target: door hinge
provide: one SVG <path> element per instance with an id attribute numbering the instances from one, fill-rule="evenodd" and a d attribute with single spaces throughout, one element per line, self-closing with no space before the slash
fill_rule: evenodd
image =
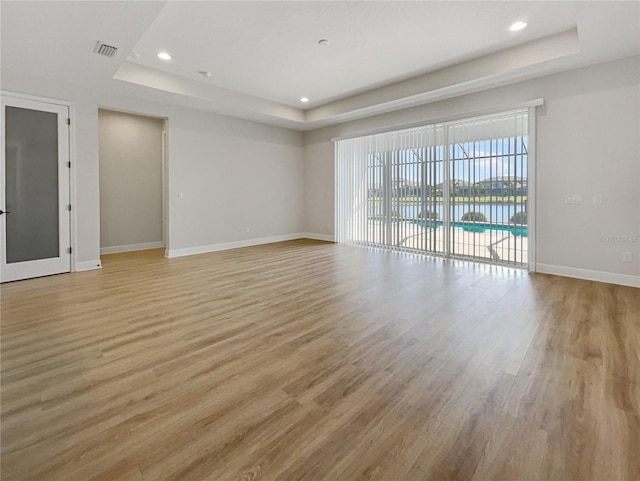
<path id="1" fill-rule="evenodd" d="M 71 204 L 68 204 L 67 206 L 67 210 L 70 211 L 72 210 L 72 208 Z"/>
<path id="2" fill-rule="evenodd" d="M 68 247 L 67 251 L 70 255 L 72 252 L 72 247 Z"/>
<path id="3" fill-rule="evenodd" d="M 67 125 L 71 125 L 71 119 L 69 118 L 67 118 Z"/>
<path id="4" fill-rule="evenodd" d="M 67 164 L 68 168 L 71 168 L 71 163 L 70 160 Z"/>

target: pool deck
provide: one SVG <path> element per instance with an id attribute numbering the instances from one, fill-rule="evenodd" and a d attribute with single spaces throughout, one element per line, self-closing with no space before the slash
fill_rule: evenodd
<path id="1" fill-rule="evenodd" d="M 514 235 L 508 231 L 487 229 L 483 232 L 473 232 L 466 231 L 459 227 L 452 229 L 451 242 L 451 255 L 455 257 L 470 257 L 507 265 L 526 265 L 528 261 L 528 238 Z M 391 242 L 386 242 L 394 245 L 432 254 L 440 255 L 444 253 L 444 231 L 442 227 L 428 227 L 409 221 L 400 221 L 392 224 L 391 235 Z M 368 238 L 368 243 L 382 243 L 383 233 L 387 228 L 381 223 L 374 223 L 369 225 Z"/>

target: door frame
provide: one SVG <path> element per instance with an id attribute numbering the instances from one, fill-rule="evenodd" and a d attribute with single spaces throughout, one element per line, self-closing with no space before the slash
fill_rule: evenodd
<path id="1" fill-rule="evenodd" d="M 514 111 L 522 112 L 522 117 L 527 119 L 526 133 L 518 136 L 529 138 L 526 146 L 527 166 L 526 172 L 527 180 L 527 201 L 526 205 L 528 237 L 527 262 L 512 264 L 504 264 L 504 267 L 518 268 L 532 272 L 537 272 L 536 243 L 536 183 L 537 129 L 536 125 L 537 107 L 543 105 L 542 98 L 508 108 L 438 121 L 426 124 L 414 124 L 391 130 L 385 130 L 348 137 L 331 139 L 335 143 L 334 174 L 335 190 L 338 194 L 342 189 L 339 176 L 343 172 L 342 165 L 346 161 L 341 155 L 340 141 L 352 139 L 361 139 L 378 134 L 401 132 L 406 129 L 421 127 L 443 127 L 442 181 L 443 213 L 443 247 L 441 251 L 436 251 L 419 247 L 411 250 L 423 254 L 440 256 L 445 259 L 462 259 L 477 262 L 485 262 L 475 256 L 451 255 L 451 198 L 450 194 L 451 176 L 451 148 L 455 143 L 450 140 L 450 127 L 458 121 L 474 120 L 475 118 L 510 113 Z M 404 249 L 399 245 L 394 246 L 388 243 L 388 239 L 392 239 L 392 220 L 391 211 L 393 207 L 391 199 L 392 181 L 391 152 L 399 152 L 410 147 L 396 147 L 387 143 L 385 147 L 380 147 L 376 144 L 371 144 L 361 153 L 357 154 L 356 161 L 361 161 L 359 155 L 374 156 L 380 155 L 383 159 L 381 175 L 382 195 L 381 219 L 383 231 L 380 241 L 373 240 L 351 239 L 349 232 L 343 236 L 337 231 L 343 230 L 344 224 L 350 228 L 349 221 L 342 220 L 336 206 L 335 225 L 337 242 L 343 242 L 359 245 L 378 247 L 398 252 Z M 363 178 L 368 189 L 375 186 L 370 185 L 369 163 Z M 337 207 L 340 202 L 340 196 L 336 193 L 335 203 Z M 347 186 L 348 195 L 355 197 L 354 193 L 348 191 L 353 187 Z M 422 202 L 424 202 L 424 189 L 425 185 L 423 180 Z M 354 175 L 357 179 L 360 172 L 346 175 Z M 492 262 L 487 262 L 491 265 L 502 265 Z M 430 148 L 430 144 L 423 147 Z"/>
<path id="2" fill-rule="evenodd" d="M 0 90 L 0 96 L 8 98 L 19 99 L 67 107 L 70 123 L 68 130 L 69 161 L 71 165 L 69 171 L 69 202 L 72 206 L 69 220 L 70 224 L 70 246 L 72 250 L 70 262 L 70 272 L 76 272 L 77 258 L 77 249 L 76 245 L 77 233 L 76 174 L 76 135 L 75 126 L 76 120 L 75 103 L 69 101 L 38 96 L 10 91 Z"/>
<path id="3" fill-rule="evenodd" d="M 161 188 L 162 220 L 162 240 L 164 251 L 164 257 L 169 257 L 168 254 L 170 249 L 169 206 L 169 129 L 170 119 L 168 115 L 147 112 L 116 107 L 102 103 L 98 105 L 96 112 L 100 110 L 105 110 L 137 116 L 151 118 L 164 121 L 161 138 L 161 180 L 162 184 Z"/>

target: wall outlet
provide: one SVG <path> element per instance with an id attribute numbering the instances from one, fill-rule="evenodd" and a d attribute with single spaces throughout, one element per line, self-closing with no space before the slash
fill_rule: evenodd
<path id="1" fill-rule="evenodd" d="M 594 194 L 593 200 L 593 204 L 599 205 L 602 204 L 602 194 Z"/>
<path id="2" fill-rule="evenodd" d="M 622 255 L 623 262 L 630 263 L 631 263 L 633 258 L 632 253 L 633 252 L 625 251 Z"/>
<path id="3" fill-rule="evenodd" d="M 179 192 L 178 195 L 178 199 L 180 200 L 184 200 L 184 194 L 183 192 Z"/>
<path id="4" fill-rule="evenodd" d="M 250 233 L 251 229 L 248 225 L 246 228 L 246 233 Z"/>
<path id="5" fill-rule="evenodd" d="M 582 204 L 583 202 L 583 195 L 581 194 L 566 194 L 565 199 L 565 203 L 568 204 Z"/>

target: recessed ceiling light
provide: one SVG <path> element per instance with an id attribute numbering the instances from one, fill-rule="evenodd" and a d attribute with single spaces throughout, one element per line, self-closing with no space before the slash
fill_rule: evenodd
<path id="1" fill-rule="evenodd" d="M 307 103 L 305 102 L 309 102 L 309 99 L 306 97 L 302 97 L 301 99 L 300 97 L 300 102 Z"/>
<path id="2" fill-rule="evenodd" d="M 198 71 L 199 74 L 204 77 L 207 78 L 211 77 L 211 72 L 207 71 Z"/>
<path id="3" fill-rule="evenodd" d="M 527 25 L 527 23 L 523 21 L 518 21 L 516 22 L 510 26 L 510 30 L 513 31 L 518 31 L 524 29 Z"/>
<path id="4" fill-rule="evenodd" d="M 165 52 L 160 52 L 157 54 L 158 58 L 159 58 L 163 60 L 168 60 L 172 59 L 172 57 L 169 53 Z"/>
<path id="5" fill-rule="evenodd" d="M 328 46 L 330 43 L 331 42 L 327 39 L 322 39 L 318 41 L 318 44 L 322 46 Z"/>

